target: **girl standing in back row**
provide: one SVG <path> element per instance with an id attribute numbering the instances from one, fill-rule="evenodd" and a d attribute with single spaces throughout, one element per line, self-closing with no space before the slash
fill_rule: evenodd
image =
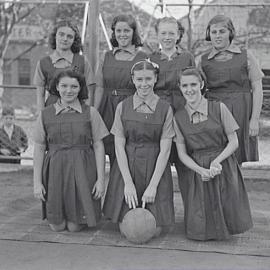
<path id="1" fill-rule="evenodd" d="M 165 18 L 159 19 L 155 27 L 157 34 L 158 39 L 161 46 L 160 50 L 151 54 L 150 56 L 150 60 L 158 64 L 160 69 L 159 74 L 158 80 L 155 86 L 155 93 L 163 99 L 167 101 L 172 107 L 174 112 L 180 107 L 184 105 L 185 101 L 179 89 L 178 83 L 178 77 L 181 70 L 187 67 L 191 66 L 195 66 L 194 56 L 189 52 L 180 48 L 180 42 L 183 35 L 184 30 L 180 23 L 176 19 L 172 17 L 163 17 Z"/>
<path id="2" fill-rule="evenodd" d="M 53 104 L 57 101 L 58 97 L 56 92 L 51 87 L 52 81 L 58 72 L 69 69 L 84 75 L 87 84 L 87 88 L 82 90 L 81 96 L 83 100 L 90 99 L 95 86 L 93 70 L 86 57 L 79 54 L 82 50 L 82 46 L 80 34 L 77 26 L 68 20 L 63 20 L 56 24 L 49 38 L 49 43 L 52 50 L 52 53 L 48 56 L 43 57 L 40 61 L 38 61 L 34 77 L 34 83 L 37 87 L 37 103 L 38 111 L 42 110 L 46 106 Z"/>
<path id="3" fill-rule="evenodd" d="M 109 131 L 111 129 L 114 119 L 115 111 L 118 104 L 127 97 L 133 95 L 135 91 L 135 89 L 131 79 L 130 72 L 132 66 L 138 61 L 147 57 L 145 53 L 138 48 L 142 45 L 135 19 L 130 15 L 126 15 L 122 14 L 114 18 L 111 26 L 112 32 L 111 42 L 113 47 L 113 50 L 106 52 L 104 59 L 100 61 L 100 63 L 97 75 L 97 88 L 95 92 L 95 100 L 94 105 L 99 111 Z M 111 165 L 114 163 L 115 155 L 113 136 L 111 135 L 104 140 L 105 147 L 105 151 L 109 156 Z"/>
<path id="4" fill-rule="evenodd" d="M 195 66 L 194 56 L 189 52 L 180 48 L 180 42 L 184 32 L 184 29 L 180 23 L 173 17 L 165 17 L 157 21 L 156 30 L 159 42 L 161 46 L 161 50 L 150 55 L 150 59 L 154 62 L 158 64 L 160 69 L 159 73 L 158 80 L 155 86 L 155 93 L 162 99 L 167 101 L 171 106 L 174 113 L 186 103 L 179 88 L 179 73 L 185 68 L 191 66 Z M 175 143 L 173 141 L 170 156 L 170 163 L 175 165 L 178 176 L 184 173 L 184 167 L 179 160 L 177 154 Z M 180 190 L 183 197 L 181 184 L 183 183 L 180 180 Z"/>
<path id="5" fill-rule="evenodd" d="M 236 154 L 239 164 L 248 161 L 258 161 L 258 142 L 257 138 L 259 131 L 259 118 L 261 110 L 263 97 L 262 84 L 262 77 L 264 76 L 255 58 L 249 50 L 241 49 L 232 43 L 235 35 L 235 30 L 233 25 L 231 19 L 222 15 L 217 15 L 209 21 L 206 31 L 206 40 L 211 42 L 212 46 L 212 50 L 208 53 L 202 56 L 199 66 L 206 77 L 206 84 L 207 88 L 206 97 L 210 99 L 219 100 L 223 102 L 229 109 L 239 125 L 238 135 L 239 147 Z"/>

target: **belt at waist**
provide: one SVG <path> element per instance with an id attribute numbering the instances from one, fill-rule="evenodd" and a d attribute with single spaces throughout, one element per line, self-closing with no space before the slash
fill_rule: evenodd
<path id="1" fill-rule="evenodd" d="M 48 150 L 56 151 L 59 150 L 87 150 L 92 149 L 92 144 L 73 145 L 65 144 L 48 144 Z"/>
<path id="2" fill-rule="evenodd" d="M 138 142 L 128 141 L 126 144 L 127 147 L 134 147 L 138 148 L 151 147 L 160 147 L 160 146 L 159 142 Z"/>
<path id="3" fill-rule="evenodd" d="M 181 89 L 170 89 L 166 90 L 155 90 L 154 92 L 158 95 L 168 95 L 168 96 L 173 94 L 176 95 L 174 94 L 178 95 L 182 95 L 182 94 L 180 90 Z"/>
<path id="4" fill-rule="evenodd" d="M 227 146 L 226 145 L 222 146 L 212 147 L 200 149 L 194 150 L 191 151 L 191 155 L 202 154 L 215 152 L 219 152 L 223 151 L 223 149 Z"/>
<path id="5" fill-rule="evenodd" d="M 133 95 L 135 93 L 135 89 L 117 89 L 105 88 L 105 92 L 109 93 L 113 96 L 129 95 Z"/>

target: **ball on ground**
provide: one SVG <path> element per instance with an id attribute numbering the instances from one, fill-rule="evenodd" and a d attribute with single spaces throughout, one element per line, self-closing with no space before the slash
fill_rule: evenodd
<path id="1" fill-rule="evenodd" d="M 138 244 L 146 243 L 148 241 L 156 234 L 156 230 L 157 230 L 155 217 L 153 215 L 149 210 L 142 208 L 137 208 L 130 210 L 124 217 L 121 223 L 119 223 L 119 227 L 122 234 L 131 242 Z"/>

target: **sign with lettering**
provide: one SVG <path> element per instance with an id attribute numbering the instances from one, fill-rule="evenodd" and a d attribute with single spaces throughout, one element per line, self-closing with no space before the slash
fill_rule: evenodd
<path id="1" fill-rule="evenodd" d="M 13 29 L 12 34 L 10 39 L 13 40 L 26 40 L 35 41 L 44 38 L 44 33 L 43 28 L 39 26 L 23 25 L 15 25 Z"/>

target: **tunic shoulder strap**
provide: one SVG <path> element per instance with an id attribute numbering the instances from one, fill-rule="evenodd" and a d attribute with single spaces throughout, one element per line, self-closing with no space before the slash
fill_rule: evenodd
<path id="1" fill-rule="evenodd" d="M 91 106 L 88 105 L 83 102 L 81 105 L 82 107 L 82 111 L 84 114 L 86 119 L 89 124 L 91 133 L 90 136 L 91 134 L 91 138 L 93 138 L 92 131 L 91 116 Z M 93 143 L 92 141 L 91 143 Z"/>
<path id="2" fill-rule="evenodd" d="M 215 100 L 209 100 L 208 103 L 209 108 L 208 109 L 210 116 L 215 119 L 219 122 L 221 121 L 221 114 L 220 103 L 222 102 Z"/>
<path id="3" fill-rule="evenodd" d="M 50 82 L 48 81 L 50 76 L 49 72 L 54 73 L 54 67 L 51 60 L 50 56 L 47 56 L 43 58 L 40 61 L 40 65 L 41 71 L 45 78 L 45 85 L 46 85 Z"/>
<path id="4" fill-rule="evenodd" d="M 77 72 L 81 74 L 84 74 L 85 66 L 85 61 L 84 56 L 80 55 L 77 52 L 75 55 L 74 53 L 73 60 L 73 71 Z"/>
<path id="5" fill-rule="evenodd" d="M 105 66 L 105 62 L 106 63 L 111 60 L 108 59 L 113 58 L 114 58 L 113 51 L 111 50 L 107 51 L 106 52 L 104 58 L 104 62 L 103 66 Z"/>
<path id="6" fill-rule="evenodd" d="M 51 121 L 53 117 L 55 114 L 55 108 L 53 104 L 50 105 L 44 108 L 41 112 L 41 116 L 43 124 L 45 124 Z"/>
<path id="7" fill-rule="evenodd" d="M 122 101 L 122 115 L 124 115 L 129 111 L 132 109 L 133 109 L 133 95 L 128 97 Z"/>
<path id="8" fill-rule="evenodd" d="M 159 116 L 163 118 L 162 121 L 164 123 L 166 119 L 167 115 L 170 105 L 168 102 L 160 98 L 159 97 L 158 104 L 157 102 L 155 113 L 157 113 L 161 115 Z"/>
<path id="9" fill-rule="evenodd" d="M 208 57 L 210 53 L 210 51 L 206 53 L 201 56 L 201 66 L 203 67 L 206 62 L 208 61 Z"/>

